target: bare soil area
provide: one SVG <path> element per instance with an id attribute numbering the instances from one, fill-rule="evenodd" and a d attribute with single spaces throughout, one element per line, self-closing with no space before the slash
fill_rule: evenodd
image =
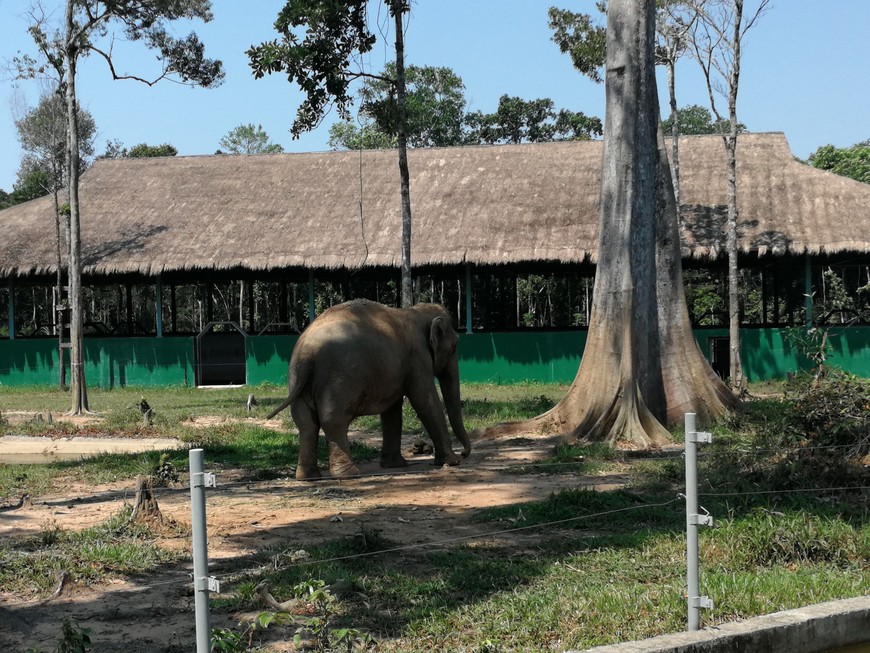
<path id="1" fill-rule="evenodd" d="M 232 580 L 240 571 L 254 569 L 269 561 L 263 554 L 291 553 L 321 541 L 356 536 L 365 529 L 381 531 L 383 535 L 403 545 L 430 547 L 462 542 L 495 542 L 512 547 L 520 555 L 528 552 L 538 536 L 535 529 L 510 533 L 497 533 L 517 524 L 505 522 L 503 528 L 471 519 L 479 508 L 543 499 L 554 491 L 570 488 L 616 489 L 627 481 L 621 475 L 557 475 L 507 473 L 505 467 L 549 457 L 559 437 L 520 437 L 499 441 L 476 441 L 471 456 L 458 467 L 435 469 L 431 455 L 412 455 L 412 436 L 407 437 L 403 448 L 412 465 L 402 470 L 381 470 L 376 462 L 362 464 L 360 478 L 300 483 L 291 478 L 251 482 L 234 472 L 219 473 L 217 488 L 207 490 L 208 545 L 213 575 L 222 580 L 224 590 L 232 591 Z M 194 636 L 194 613 L 189 561 L 140 578 L 125 578 L 87 587 L 57 579 L 59 591 L 51 597 L 0 595 L 0 651 L 21 651 L 31 646 L 41 651 L 54 650 L 64 616 L 93 631 L 94 651 L 190 651 Z M 4 538 L 26 538 L 54 525 L 63 529 L 81 529 L 104 521 L 134 499 L 135 479 L 101 486 L 71 486 L 61 494 L 33 497 L 18 507 L 0 511 L 0 532 Z M 190 522 L 189 487 L 184 483 L 154 490 L 162 513 L 185 528 Z M 183 529 L 160 536 L 159 545 L 187 551 L 191 542 Z M 212 627 L 235 626 L 242 615 L 216 611 L 212 615 Z M 379 434 L 359 432 L 352 436 L 378 446 Z M 277 650 L 293 650 L 287 642 Z M 400 558 L 408 553 L 385 554 Z"/>

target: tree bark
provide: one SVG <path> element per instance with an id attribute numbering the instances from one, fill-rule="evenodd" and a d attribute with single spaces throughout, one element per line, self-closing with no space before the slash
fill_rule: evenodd
<path id="1" fill-rule="evenodd" d="M 693 336 L 683 289 L 677 214 L 670 170 L 660 125 L 653 56 L 655 0 L 610 0 L 607 24 L 606 107 L 600 214 L 599 254 L 587 342 L 576 378 L 564 398 L 553 409 L 527 422 L 499 425 L 486 430 L 483 437 L 534 430 L 565 433 L 586 441 L 602 441 L 625 448 L 654 448 L 670 439 L 665 426 L 680 423 L 685 412 L 695 412 L 702 423 L 722 415 L 734 399 L 706 362 Z"/>
<path id="2" fill-rule="evenodd" d="M 738 216 L 737 201 L 736 156 L 738 126 L 736 110 L 740 70 L 743 0 L 734 0 L 733 41 L 733 62 L 729 84 L 728 102 L 730 127 L 729 133 L 725 139 L 728 165 L 728 213 L 726 231 L 726 246 L 728 263 L 729 311 L 729 340 L 730 344 L 729 371 L 732 388 L 737 394 L 742 393 L 745 383 L 741 361 L 738 262 L 738 241 L 737 226 Z"/>
<path id="3" fill-rule="evenodd" d="M 411 229 L 412 223 L 409 172 L 407 156 L 407 136 L 406 132 L 407 112 L 404 53 L 403 21 L 404 9 L 404 0 L 393 0 L 392 10 L 394 15 L 396 35 L 395 40 L 396 60 L 397 126 L 397 138 L 400 176 L 402 216 L 401 273 L 401 307 L 411 307 L 414 302 L 413 295 L 411 265 Z"/>
<path id="4" fill-rule="evenodd" d="M 70 287 L 69 298 L 71 308 L 70 331 L 71 340 L 70 369 L 71 408 L 70 413 L 76 415 L 89 411 L 86 381 L 83 364 L 83 313 L 81 285 L 81 248 L 80 209 L 78 192 L 80 172 L 78 118 L 76 92 L 76 70 L 79 45 L 73 39 L 75 28 L 74 14 L 75 6 L 74 0 L 67 0 L 66 13 L 65 61 L 66 67 L 66 88 L 65 93 L 68 125 L 67 148 L 68 185 L 70 212 L 70 230 L 69 239 L 70 249 L 68 278 Z"/>

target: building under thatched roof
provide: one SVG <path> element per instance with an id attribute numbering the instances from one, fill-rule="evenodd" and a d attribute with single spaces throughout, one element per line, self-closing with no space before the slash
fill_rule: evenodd
<path id="1" fill-rule="evenodd" d="M 178 271 L 240 268 L 255 271 L 292 268 L 327 269 L 400 265 L 401 218 L 395 151 L 357 151 L 249 156 L 207 156 L 98 160 L 81 180 L 83 268 L 87 274 L 139 273 L 148 276 Z M 413 217 L 412 261 L 415 266 L 533 262 L 571 263 L 596 260 L 601 142 L 564 142 L 556 143 L 412 150 L 409 155 Z M 741 251 L 760 254 L 866 252 L 870 249 L 870 186 L 815 169 L 795 160 L 782 133 L 740 135 L 738 149 L 738 180 Z M 722 250 L 721 226 L 725 216 L 726 182 L 724 150 L 720 136 L 691 136 L 681 138 L 684 255 L 695 258 L 716 257 Z M 0 211 L 0 277 L 43 275 L 55 270 L 53 202 L 47 197 Z"/>

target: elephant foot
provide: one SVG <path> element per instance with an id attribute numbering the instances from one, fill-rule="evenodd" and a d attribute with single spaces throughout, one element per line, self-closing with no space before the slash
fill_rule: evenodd
<path id="1" fill-rule="evenodd" d="M 313 480 L 321 478 L 321 474 L 319 469 L 316 466 L 312 468 L 308 469 L 303 468 L 302 466 L 298 466 L 296 470 L 296 480 Z"/>
<path id="2" fill-rule="evenodd" d="M 335 478 L 344 478 L 359 475 L 359 470 L 357 466 L 352 463 L 345 463 L 347 464 L 335 465 L 330 464 L 330 475 Z"/>
<path id="3" fill-rule="evenodd" d="M 461 459 L 451 449 L 447 454 L 443 456 L 437 455 L 434 460 L 434 465 L 438 466 L 442 466 L 446 464 L 452 466 L 456 466 L 460 464 Z"/>
<path id="4" fill-rule="evenodd" d="M 396 468 L 408 466 L 408 461 L 404 457 L 400 455 L 395 455 L 397 456 L 381 457 L 380 462 L 380 466 L 383 468 Z"/>

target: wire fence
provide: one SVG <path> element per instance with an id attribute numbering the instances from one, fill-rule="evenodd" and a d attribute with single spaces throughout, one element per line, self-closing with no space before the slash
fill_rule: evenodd
<path id="1" fill-rule="evenodd" d="M 670 499 L 640 503 L 630 506 L 581 514 L 572 517 L 442 538 L 431 541 L 410 543 L 326 558 L 309 557 L 295 560 L 290 550 L 271 556 L 270 560 L 226 572 L 223 576 L 224 581 L 237 582 L 291 569 L 327 565 L 405 552 L 440 549 L 468 542 L 510 537 L 515 534 L 532 531 L 544 532 L 568 526 L 576 527 L 622 513 L 645 513 L 684 502 L 685 495 L 680 493 Z M 235 480 L 219 483 L 208 493 L 219 495 L 243 488 L 256 492 L 280 482 L 282 491 L 308 496 L 325 487 L 340 486 L 352 481 L 394 477 L 431 476 L 436 470 L 422 464 L 403 469 L 362 473 L 341 479 L 326 477 L 315 482 L 299 480 L 280 474 L 287 469 L 257 470 L 261 474 L 269 474 L 272 478 Z M 558 474 L 582 472 L 586 459 L 577 460 L 484 464 L 461 468 L 459 474 L 501 473 L 520 474 L 539 469 L 542 474 Z M 737 491 L 702 491 L 697 493 L 698 498 L 715 499 L 733 499 L 743 497 L 765 497 L 773 495 L 863 493 L 870 491 L 870 486 L 849 484 L 833 487 L 810 486 L 775 489 L 752 489 Z M 773 455 L 784 458 L 822 451 L 835 452 L 848 449 L 851 445 L 827 445 L 823 446 L 799 446 L 788 448 L 748 448 L 699 452 L 696 458 L 707 461 L 730 457 L 737 459 L 755 455 Z M 676 461 L 685 459 L 685 451 L 673 450 L 650 456 L 614 456 L 617 462 L 632 460 Z M 181 579 L 177 578 L 138 585 L 136 591 L 145 591 L 180 585 Z M 158 499 L 178 495 L 183 489 L 156 486 L 153 491 Z M 188 574 L 183 577 L 194 576 L 194 584 L 204 579 Z M 516 452 L 525 449 L 515 446 Z"/>

